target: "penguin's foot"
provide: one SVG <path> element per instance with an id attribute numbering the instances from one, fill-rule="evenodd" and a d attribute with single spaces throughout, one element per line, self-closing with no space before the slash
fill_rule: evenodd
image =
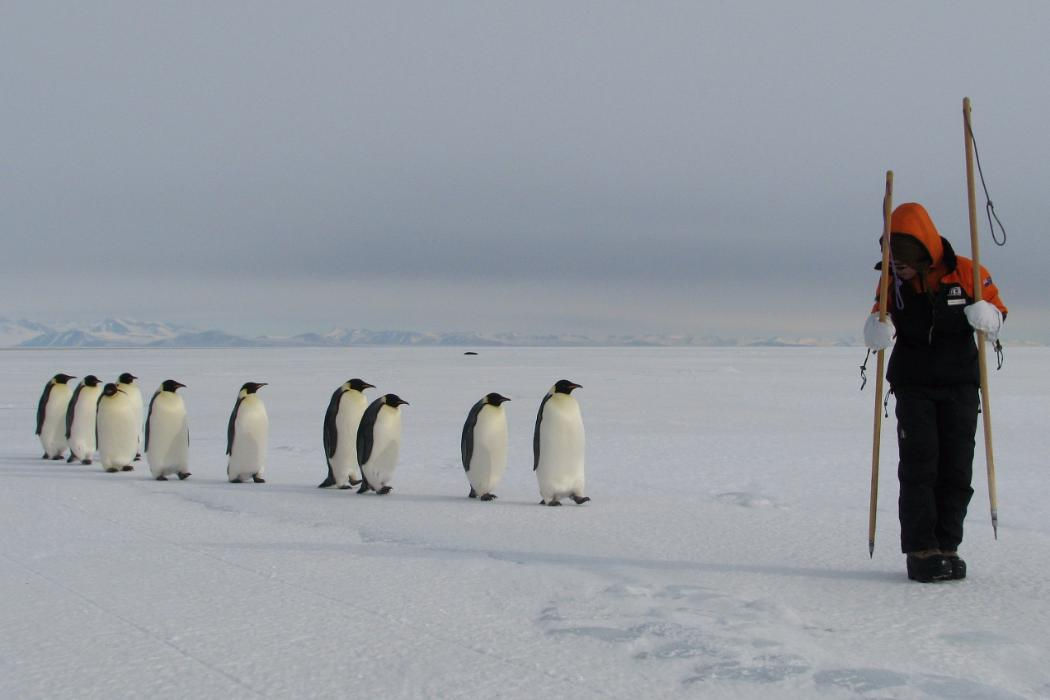
<path id="1" fill-rule="evenodd" d="M 67 463 L 71 463 L 73 462 L 75 458 L 74 455 L 70 454 L 70 455 L 66 460 Z"/>
<path id="2" fill-rule="evenodd" d="M 360 487 L 357 492 L 359 494 L 363 494 L 368 492 L 371 488 L 367 481 L 362 481 Z"/>
<path id="3" fill-rule="evenodd" d="M 228 480 L 232 483 L 238 484 L 243 483 L 242 479 L 239 477 Z"/>
<path id="4" fill-rule="evenodd" d="M 90 459 L 85 459 L 81 461 L 82 466 L 83 465 L 90 465 L 92 464 L 92 460 Z"/>
<path id="5" fill-rule="evenodd" d="M 133 471 L 134 467 L 131 465 L 127 465 L 123 467 L 122 466 L 122 471 Z"/>
<path id="6" fill-rule="evenodd" d="M 180 480 L 184 480 L 191 476 L 191 472 L 178 472 L 177 475 L 179 479 Z"/>
<path id="7" fill-rule="evenodd" d="M 468 495 L 468 498 L 474 499 L 478 497 L 475 490 L 472 486 Z"/>
<path id="8" fill-rule="evenodd" d="M 48 460 L 46 459 L 51 459 L 51 458 L 49 454 L 45 452 L 42 456 L 41 459 Z"/>
<path id="9" fill-rule="evenodd" d="M 351 477 L 350 479 L 349 477 L 349 483 L 350 487 L 358 486 L 358 485 L 362 483 L 362 482 L 361 478 L 356 480 Z"/>
<path id="10" fill-rule="evenodd" d="M 158 476 L 156 478 L 157 481 L 166 481 L 168 480 L 166 476 L 162 475 Z"/>
<path id="11" fill-rule="evenodd" d="M 318 485 L 319 488 L 327 488 L 336 485 L 336 482 L 333 476 L 330 473 L 321 484 Z"/>
<path id="12" fill-rule="evenodd" d="M 582 504 L 587 502 L 591 500 L 590 497 L 581 497 L 574 495 L 570 496 L 577 505 Z"/>
<path id="13" fill-rule="evenodd" d="M 104 470 L 108 473 L 115 473 L 119 471 L 116 467 L 110 467 L 112 468 L 107 468 Z"/>
<path id="14" fill-rule="evenodd" d="M 51 458 L 51 459 L 56 461 L 64 459 L 62 454 L 59 454 L 55 456 Z"/>
<path id="15" fill-rule="evenodd" d="M 488 493 L 480 497 L 481 502 L 482 501 L 490 501 L 495 499 L 497 498 L 496 494 Z"/>
<path id="16" fill-rule="evenodd" d="M 256 474 L 252 476 L 252 478 L 254 483 L 266 483 L 265 479 L 261 477 L 257 474 Z"/>
<path id="17" fill-rule="evenodd" d="M 556 500 L 552 499 L 552 500 L 546 503 L 546 505 L 551 506 L 560 506 L 563 504 L 559 501 L 561 500 Z"/>
<path id="18" fill-rule="evenodd" d="M 539 503 L 539 505 L 544 506 L 548 505 L 546 501 L 541 499 L 541 500 Z"/>
<path id="19" fill-rule="evenodd" d="M 338 487 L 339 490 L 348 490 L 352 489 L 353 485 L 354 484 L 345 484 Z"/>
<path id="20" fill-rule="evenodd" d="M 142 457 L 141 453 L 137 453 L 133 461 L 141 461 Z"/>
<path id="21" fill-rule="evenodd" d="M 392 488 L 391 486 L 387 485 L 378 490 L 377 493 L 379 495 L 386 495 L 391 492 Z"/>

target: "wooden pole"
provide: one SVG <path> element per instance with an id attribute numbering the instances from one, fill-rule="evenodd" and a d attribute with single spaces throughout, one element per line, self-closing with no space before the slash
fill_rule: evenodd
<path id="1" fill-rule="evenodd" d="M 878 350 L 877 359 L 871 478 L 869 513 L 869 529 L 868 533 L 869 557 L 873 557 L 876 523 L 876 514 L 878 497 L 881 432 L 885 350 Z M 879 291 L 879 321 L 886 321 L 890 270 L 890 246 L 893 180 L 893 171 L 886 171 L 886 186 L 883 207 L 884 222 L 882 238 L 882 262 Z"/>
<path id="2" fill-rule="evenodd" d="M 974 280 L 974 301 L 982 301 L 982 285 L 979 252 L 978 225 L 974 171 L 974 153 L 971 123 L 971 106 L 970 101 L 967 96 L 963 101 L 964 128 L 969 217 Z M 981 400 L 991 517 L 994 535 L 997 540 L 997 494 L 994 463 L 986 351 L 985 334 L 977 330 L 977 337 Z"/>

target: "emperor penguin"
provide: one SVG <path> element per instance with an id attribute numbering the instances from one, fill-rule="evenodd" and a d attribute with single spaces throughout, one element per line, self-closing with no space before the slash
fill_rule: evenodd
<path id="1" fill-rule="evenodd" d="M 229 457 L 227 470 L 229 482 L 240 483 L 250 478 L 257 483 L 265 483 L 263 476 L 265 468 L 269 423 L 265 406 L 256 391 L 268 383 L 247 382 L 241 387 L 228 424 L 228 441 L 226 453 Z"/>
<path id="2" fill-rule="evenodd" d="M 145 423 L 145 434 L 144 447 L 151 474 L 157 480 L 166 481 L 168 476 L 176 474 L 181 481 L 192 475 L 188 469 L 189 434 L 186 409 L 183 398 L 175 392 L 186 385 L 172 379 L 164 381 L 151 398 Z"/>
<path id="3" fill-rule="evenodd" d="M 68 385 L 68 381 L 75 377 L 62 373 L 58 373 L 46 383 L 38 405 L 35 433 L 39 438 L 44 451 L 43 459 L 61 460 L 67 448 L 67 441 L 65 432 L 66 414 L 73 391 Z"/>
<path id="4" fill-rule="evenodd" d="M 70 399 L 66 414 L 65 434 L 70 452 L 67 462 L 77 460 L 86 465 L 91 464 L 96 447 L 96 419 L 97 405 L 102 389 L 100 381 L 93 375 L 87 375 L 77 386 Z"/>
<path id="5" fill-rule="evenodd" d="M 502 404 L 510 399 L 497 393 L 490 393 L 473 405 L 469 412 L 463 428 L 461 440 L 461 452 L 463 464 L 471 489 L 468 497 L 487 501 L 497 498 L 493 491 L 502 478 L 506 468 L 508 435 L 506 414 Z"/>
<path id="6" fill-rule="evenodd" d="M 318 486 L 323 488 L 336 486 L 341 489 L 349 489 L 362 481 L 356 446 L 356 436 L 363 415 L 368 406 L 368 401 L 363 392 L 365 388 L 375 388 L 372 384 L 357 378 L 353 378 L 339 386 L 332 395 L 325 416 L 323 426 L 323 443 L 328 469 L 327 478 Z"/>
<path id="7" fill-rule="evenodd" d="M 97 428 L 97 449 L 105 472 L 130 471 L 134 469 L 132 463 L 137 452 L 139 427 L 138 412 L 133 399 L 114 383 L 106 383 L 98 400 L 96 430 Z"/>
<path id="8" fill-rule="evenodd" d="M 372 402 L 362 416 L 356 438 L 357 454 L 362 476 L 362 483 L 357 493 L 365 493 L 369 490 L 375 490 L 380 496 L 389 493 L 391 489 L 389 482 L 392 478 L 397 462 L 401 438 L 401 415 L 400 406 L 409 404 L 395 394 L 387 394 Z"/>
<path id="9" fill-rule="evenodd" d="M 130 373 L 126 372 L 119 376 L 117 384 L 117 388 L 125 393 L 131 400 L 137 411 L 137 418 L 136 422 L 138 426 L 143 426 L 143 399 L 140 386 L 135 382 L 139 378 Z M 141 460 L 141 435 L 136 448 L 135 462 Z"/>
<path id="10" fill-rule="evenodd" d="M 542 400 L 536 420 L 533 443 L 534 455 L 534 466 L 542 499 L 541 505 L 558 506 L 562 497 L 571 497 L 578 505 L 587 502 L 591 498 L 584 496 L 584 464 L 585 436 L 579 404 L 570 392 L 582 386 L 563 378 L 553 386 Z"/>

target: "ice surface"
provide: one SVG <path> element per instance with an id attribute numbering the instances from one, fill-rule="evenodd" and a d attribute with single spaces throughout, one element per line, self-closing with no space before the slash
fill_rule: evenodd
<path id="1" fill-rule="evenodd" d="M 17 697 L 756 697 L 1002 698 L 1050 696 L 1050 517 L 1046 488 L 1050 434 L 1050 349 L 1010 348 L 1005 369 L 991 376 L 1000 508 L 999 542 L 991 537 L 981 437 L 965 543 L 971 576 L 964 582 L 924 585 L 907 582 L 897 541 L 894 421 L 885 420 L 878 531 L 874 560 L 866 549 L 874 382 L 858 393 L 861 348 L 483 349 L 474 357 L 454 348 L 50 350 L 0 352 L 0 698 Z M 140 376 L 146 398 L 167 377 L 183 382 L 191 432 L 191 479 L 155 482 L 143 462 L 131 473 L 104 474 L 100 467 L 44 461 L 33 431 L 39 391 L 56 371 L 109 379 L 126 370 Z M 406 399 L 401 459 L 388 497 L 316 489 L 326 473 L 321 437 L 324 411 L 335 386 L 357 376 Z M 541 396 L 559 378 L 576 380 L 587 432 L 587 484 L 592 503 L 542 508 L 531 466 L 532 427 Z M 510 454 L 507 474 L 493 502 L 472 501 L 459 459 L 459 433 L 470 405 L 491 390 L 509 396 Z M 242 382 L 260 380 L 271 423 L 268 483 L 235 485 L 225 482 L 225 425 Z"/>

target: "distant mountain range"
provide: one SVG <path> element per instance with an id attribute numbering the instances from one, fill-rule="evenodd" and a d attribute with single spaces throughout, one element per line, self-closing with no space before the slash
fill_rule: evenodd
<path id="1" fill-rule="evenodd" d="M 439 346 L 462 347 L 526 346 L 597 347 L 601 346 L 642 347 L 733 346 L 848 346 L 857 344 L 855 339 L 784 338 L 774 337 L 748 341 L 710 336 L 674 335 L 625 335 L 598 337 L 568 334 L 533 335 L 514 333 L 426 332 L 390 330 L 383 331 L 334 329 L 324 333 L 308 333 L 285 337 L 271 336 L 243 337 L 217 330 L 201 330 L 173 324 L 122 319 L 110 319 L 85 327 L 72 324 L 53 326 L 27 320 L 13 320 L 0 317 L 0 348 L 97 348 L 110 347 L 207 348 L 230 347 L 338 347 L 361 346 Z"/>

